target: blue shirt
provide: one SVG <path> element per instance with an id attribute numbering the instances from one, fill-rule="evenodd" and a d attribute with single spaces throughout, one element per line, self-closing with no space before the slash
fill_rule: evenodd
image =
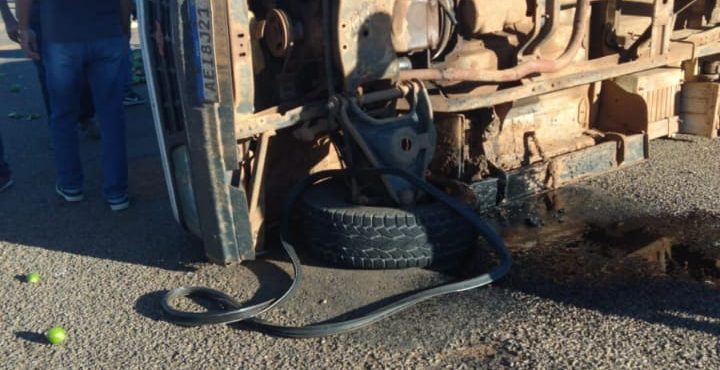
<path id="1" fill-rule="evenodd" d="M 124 34 L 121 7 L 121 0 L 33 0 L 40 3 L 40 23 L 44 42 L 56 42 L 61 43 L 90 41 L 121 36 Z"/>

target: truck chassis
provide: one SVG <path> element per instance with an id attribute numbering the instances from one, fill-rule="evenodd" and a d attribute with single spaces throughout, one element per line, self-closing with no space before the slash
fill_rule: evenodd
<path id="1" fill-rule="evenodd" d="M 648 141 L 680 133 L 716 137 L 720 126 L 720 2 L 712 0 L 218 0 L 146 0 L 139 7 L 142 44 L 151 99 L 169 191 L 177 220 L 204 242 L 207 256 L 214 262 L 227 263 L 254 259 L 280 218 L 284 199 L 292 185 L 310 174 L 327 169 L 396 168 L 426 180 L 479 211 L 511 199 L 556 188 L 580 179 L 640 162 L 648 158 Z M 366 209 L 360 220 L 330 221 L 324 228 L 331 233 L 366 228 L 382 234 L 403 227 L 392 209 L 410 213 L 429 204 L 425 193 L 396 175 L 372 178 L 351 178 L 339 185 L 340 209 Z M 429 258 L 410 259 L 384 255 L 360 257 L 342 252 L 353 247 L 346 244 L 328 257 L 352 267 L 374 268 L 419 266 L 434 262 Z M 308 204 L 310 215 L 318 216 L 318 203 Z M 323 241 L 328 245 L 348 242 L 341 237 Z M 429 225 L 423 243 L 433 243 Z"/>

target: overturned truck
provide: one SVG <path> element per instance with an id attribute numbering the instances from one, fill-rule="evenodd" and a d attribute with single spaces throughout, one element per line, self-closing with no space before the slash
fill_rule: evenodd
<path id="1" fill-rule="evenodd" d="M 576 180 L 642 161 L 648 157 L 648 140 L 680 133 L 716 137 L 720 124 L 720 2 L 710 0 L 146 0 L 139 6 L 141 33 L 148 82 L 170 195 L 177 220 L 203 240 L 208 258 L 221 264 L 254 259 L 274 230 L 290 187 L 307 175 L 329 168 L 396 168 L 423 179 L 479 211 L 507 200 L 553 189 Z M 296 220 L 313 250 L 329 260 L 354 268 L 398 268 L 428 265 L 463 250 L 473 238 L 471 230 L 452 212 L 428 199 L 427 194 L 401 177 L 386 175 L 323 182 L 304 195 Z"/>

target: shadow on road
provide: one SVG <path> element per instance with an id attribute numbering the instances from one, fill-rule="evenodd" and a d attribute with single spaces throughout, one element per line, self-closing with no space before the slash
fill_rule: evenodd
<path id="1" fill-rule="evenodd" d="M 260 260 L 232 267 L 246 269 L 255 275 L 256 279 L 260 285 L 253 297 L 244 302 L 242 306 L 250 306 L 269 301 L 281 296 L 288 288 L 292 282 L 289 275 L 275 264 L 261 260 Z M 153 320 L 160 320 L 165 318 L 161 306 L 162 298 L 168 293 L 167 289 L 146 294 L 138 299 L 135 304 L 135 311 L 141 315 Z M 192 303 L 207 310 L 215 310 L 220 309 L 215 302 L 211 302 L 200 297 L 191 297 Z M 185 310 L 188 302 L 182 306 Z"/>
<path id="2" fill-rule="evenodd" d="M 47 340 L 43 334 L 27 331 L 15 331 L 14 334 L 16 338 L 30 342 L 38 344 L 42 344 L 49 345 Z"/>
<path id="3" fill-rule="evenodd" d="M 711 289 L 696 283 L 687 282 L 648 280 L 623 283 L 611 283 L 595 286 L 580 283 L 567 285 L 543 281 L 539 277 L 530 284 L 518 286 L 513 283 L 509 284 L 509 288 L 564 304 L 600 312 L 606 315 L 629 318 L 654 324 L 659 324 L 669 327 L 703 332 L 720 337 L 720 313 L 718 302 L 719 293 L 717 289 Z"/>
<path id="4" fill-rule="evenodd" d="M 126 108 L 131 207 L 128 211 L 117 213 L 110 211 L 101 194 L 102 178 L 100 143 L 80 134 L 80 149 L 85 178 L 85 201 L 75 204 L 67 204 L 54 193 L 55 171 L 44 107 L 33 64 L 29 60 L 17 61 L 6 57 L 21 55 L 19 50 L 0 50 L 0 130 L 4 144 L 6 158 L 12 168 L 15 186 L 0 195 L 0 242 L 129 263 L 145 265 L 170 270 L 189 271 L 188 262 L 204 261 L 202 247 L 174 221 L 164 179 L 149 105 Z M 40 114 L 43 118 L 35 120 L 11 119 L 10 112 Z M 136 86 L 138 93 L 145 94 L 144 88 Z"/>
<path id="5" fill-rule="evenodd" d="M 662 214 L 648 211 L 632 214 L 639 206 L 629 201 L 572 189 L 558 191 L 550 202 L 546 197 L 527 202 L 531 205 L 520 214 L 527 218 L 528 214 L 538 218 L 540 224 L 512 226 L 505 231 L 505 240 L 513 252 L 516 263 L 509 276 L 500 284 L 504 287 L 564 304 L 600 312 L 607 315 L 631 318 L 645 322 L 707 333 L 720 337 L 720 251 L 717 246 L 720 239 L 720 217 L 716 214 L 698 211 L 680 215 Z"/>
<path id="6" fill-rule="evenodd" d="M 162 299 L 168 292 L 167 290 L 162 290 L 164 291 L 159 291 L 148 293 L 140 297 L 135 303 L 134 308 L 137 313 L 143 316 L 152 320 L 157 321 L 163 319 L 163 312 L 161 308 L 160 303 Z"/>

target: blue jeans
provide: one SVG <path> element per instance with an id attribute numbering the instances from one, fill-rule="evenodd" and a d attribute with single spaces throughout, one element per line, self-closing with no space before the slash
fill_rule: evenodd
<path id="1" fill-rule="evenodd" d="M 0 135 L 0 177 L 5 178 L 10 176 L 11 174 L 9 166 L 5 161 L 4 156 L 4 149 L 3 145 L 2 138 Z"/>
<path id="2" fill-rule="evenodd" d="M 132 53 L 132 49 L 130 44 L 130 40 L 128 37 L 128 65 L 126 71 L 127 69 L 127 79 L 126 83 L 125 94 L 126 96 L 132 92 L 133 92 L 132 87 L 134 74 L 133 67 L 133 62 L 134 64 Z"/>
<path id="3" fill-rule="evenodd" d="M 127 38 L 123 36 L 113 38 L 71 43 L 44 43 L 43 52 L 51 111 L 50 121 L 59 186 L 67 191 L 82 190 L 83 176 L 78 145 L 77 124 L 81 114 L 82 104 L 77 92 L 82 90 L 85 78 L 89 85 L 102 138 L 102 162 L 104 181 L 103 192 L 106 199 L 116 199 L 126 196 L 128 171 L 127 158 L 125 121 L 123 106 L 123 100 L 127 74 L 128 49 Z"/>
<path id="4" fill-rule="evenodd" d="M 48 116 L 48 124 L 51 113 L 47 86 L 45 66 L 44 65 L 44 59 L 41 59 L 33 61 L 36 68 L 47 116 Z M 94 117 L 95 114 L 91 96 L 87 82 L 86 82 L 81 93 L 81 101 L 82 105 L 81 108 L 80 121 L 83 122 Z M 42 45 L 42 34 L 40 24 L 36 22 L 31 24 L 31 28 L 35 31 L 37 38 L 37 44 Z M 42 57 L 42 46 L 40 46 L 40 53 Z"/>

